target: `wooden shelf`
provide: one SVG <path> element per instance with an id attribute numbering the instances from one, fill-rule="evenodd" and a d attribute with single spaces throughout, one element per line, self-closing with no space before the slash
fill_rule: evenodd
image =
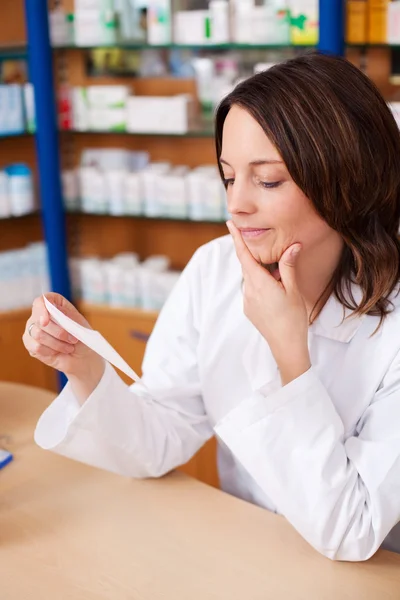
<path id="1" fill-rule="evenodd" d="M 76 45 L 72 44 L 66 45 L 58 45 L 53 47 L 53 50 L 80 50 L 109 49 L 135 50 L 139 51 L 144 50 L 192 50 L 196 51 L 200 50 L 207 51 L 243 51 L 260 50 L 264 51 L 273 50 L 308 50 L 317 47 L 313 45 L 277 44 L 245 44 L 239 43 L 211 44 L 177 44 L 175 43 L 155 45 L 144 42 L 127 42 L 125 43 L 117 43 L 98 45 Z"/>
<path id="2" fill-rule="evenodd" d="M 171 268 L 182 271 L 196 250 L 202 245 L 228 233 L 226 225 L 221 223 L 187 222 L 181 222 L 170 220 L 131 218 L 116 218 L 108 216 L 99 217 L 91 215 L 67 215 L 69 250 L 71 256 L 97 256 L 101 258 L 109 258 L 121 252 L 130 251 L 135 252 L 143 259 L 155 254 L 164 254 L 168 256 L 171 262 Z"/>
<path id="3" fill-rule="evenodd" d="M 23 216 L 1 219 L 0 222 L 0 252 L 24 247 L 29 243 L 41 241 L 43 240 L 42 224 L 39 212 Z"/>
<path id="4" fill-rule="evenodd" d="M 39 361 L 30 357 L 24 346 L 21 339 L 28 319 L 31 313 L 31 307 L 17 309 L 0 312 L 0 354 L 2 358 L 0 362 L 0 380 L 18 382 L 48 389 L 55 391 L 57 387 L 56 374 L 54 370 L 47 367 Z"/>
<path id="5" fill-rule="evenodd" d="M 158 316 L 158 311 L 149 311 L 137 308 L 123 307 L 116 307 L 105 304 L 94 304 L 83 301 L 79 301 L 77 304 L 78 310 L 86 313 L 90 312 L 92 314 L 117 316 L 129 319 L 141 319 L 141 320 L 154 322 Z"/>
<path id="6" fill-rule="evenodd" d="M 12 319 L 17 319 L 21 318 L 28 319 L 28 318 L 31 313 L 31 307 L 27 307 L 23 308 L 12 309 L 5 311 L 1 311 L 0 309 L 0 321 L 6 321 Z"/>
<path id="7" fill-rule="evenodd" d="M 32 133 L 27 131 L 22 131 L 24 132 L 18 132 L 12 133 L 14 132 L 4 133 L 0 133 L 0 140 L 4 140 L 10 138 L 24 138 L 29 137 L 33 138 L 33 134 Z"/>
<path id="8" fill-rule="evenodd" d="M 209 128 L 203 128 L 201 125 L 190 129 L 184 133 L 160 132 L 131 132 L 124 130 L 117 131 L 113 130 L 76 130 L 72 129 L 70 130 L 66 129 L 62 130 L 63 133 L 67 133 L 81 135 L 89 134 L 94 135 L 107 135 L 124 136 L 145 137 L 190 138 L 197 137 L 214 138 L 214 131 Z"/>
<path id="9" fill-rule="evenodd" d="M 191 219 L 187 217 L 175 217 L 163 215 L 164 216 L 156 216 L 152 217 L 141 214 L 142 215 L 136 215 L 122 214 L 116 215 L 108 213 L 99 213 L 80 210 L 70 210 L 66 209 L 66 213 L 70 215 L 84 215 L 98 217 L 108 217 L 116 219 L 132 219 L 141 220 L 144 222 L 149 221 L 172 222 L 176 223 L 211 224 L 226 224 L 226 219 L 214 220 L 208 220 L 204 219 L 200 220 L 196 219 Z"/>
<path id="10" fill-rule="evenodd" d="M 0 222 L 4 222 L 13 221 L 17 220 L 28 219 L 32 217 L 36 217 L 40 215 L 40 211 L 39 210 L 35 210 L 35 211 L 28 213 L 27 213 L 20 215 L 12 215 L 8 216 L 0 217 Z"/>

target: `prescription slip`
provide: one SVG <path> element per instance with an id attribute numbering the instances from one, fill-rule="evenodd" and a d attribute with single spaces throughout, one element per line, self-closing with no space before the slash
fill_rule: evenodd
<path id="1" fill-rule="evenodd" d="M 140 378 L 137 374 L 126 362 L 104 337 L 97 331 L 84 327 L 71 319 L 64 314 L 43 296 L 46 308 L 54 321 L 58 324 L 65 330 L 81 342 L 90 348 L 114 366 L 124 373 L 134 381 L 139 382 Z"/>

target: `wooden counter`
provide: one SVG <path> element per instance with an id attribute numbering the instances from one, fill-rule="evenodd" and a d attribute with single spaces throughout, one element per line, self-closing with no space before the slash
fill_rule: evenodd
<path id="1" fill-rule="evenodd" d="M 51 393 L 11 384 L 0 384 L 0 445 L 14 452 L 15 460 L 0 472 L 0 596 L 6 600 L 322 600 L 400 600 L 400 556 L 382 551 L 366 563 L 335 563 L 321 556 L 304 541 L 283 518 L 234 498 L 180 474 L 174 474 L 160 480 L 135 481 L 81 465 L 37 448 L 32 439 L 36 419 L 52 397 Z"/>

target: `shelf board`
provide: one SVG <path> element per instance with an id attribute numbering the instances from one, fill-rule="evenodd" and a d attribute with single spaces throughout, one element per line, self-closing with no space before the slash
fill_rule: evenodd
<path id="1" fill-rule="evenodd" d="M 90 212 L 78 210 L 70 210 L 66 209 L 66 213 L 72 215 L 82 215 L 102 217 L 111 217 L 117 219 L 132 219 L 146 221 L 161 221 L 182 223 L 205 224 L 212 224 L 219 225 L 227 223 L 224 219 L 219 220 L 196 220 L 187 218 L 183 218 L 164 216 L 159 216 L 151 217 L 144 215 L 130 215 L 126 214 L 120 215 L 115 215 L 108 213 L 100 213 Z"/>
<path id="2" fill-rule="evenodd" d="M 115 48 L 115 49 L 138 50 L 158 49 L 159 50 L 191 50 L 196 51 L 200 50 L 219 51 L 244 51 L 259 50 L 263 51 L 274 50 L 306 50 L 317 49 L 317 45 L 283 44 L 242 44 L 238 43 L 216 44 L 177 44 L 173 43 L 169 44 L 155 45 L 139 42 L 116 43 L 107 45 L 66 45 L 54 46 L 52 50 L 83 50 L 106 49 Z M 376 43 L 352 43 L 346 42 L 345 47 L 364 48 L 399 48 L 400 44 Z"/>
<path id="3" fill-rule="evenodd" d="M 0 321 L 12 320 L 17 319 L 23 318 L 24 319 L 28 319 L 32 311 L 31 306 L 28 307 L 11 309 L 0 311 Z"/>
<path id="4" fill-rule="evenodd" d="M 22 42 L 21 43 L 2 45 L 0 43 L 0 60 L 12 60 L 23 59 L 27 58 L 27 45 Z"/>
<path id="5" fill-rule="evenodd" d="M 315 46 L 305 45 L 283 44 L 243 44 L 237 43 L 215 44 L 175 44 L 177 43 L 154 45 L 143 42 L 128 42 L 126 43 L 117 43 L 106 45 L 62 45 L 53 47 L 54 50 L 87 50 L 107 48 L 114 48 L 130 50 L 147 50 L 151 49 L 168 50 L 205 50 L 218 51 L 241 50 L 277 50 L 300 49 L 306 49 L 315 48 Z"/>
<path id="6" fill-rule="evenodd" d="M 32 212 L 21 215 L 13 215 L 4 217 L 0 217 L 0 222 L 13 221 L 15 221 L 27 218 L 38 216 L 42 213 L 38 210 Z"/>
<path id="7" fill-rule="evenodd" d="M 83 135 L 115 135 L 128 136 L 151 137 L 163 137 L 186 138 L 200 137 L 209 138 L 214 138 L 214 131 L 209 128 L 202 128 L 202 126 L 191 128 L 191 129 L 185 133 L 176 133 L 154 132 L 135 132 L 121 131 L 99 130 L 84 130 L 86 131 L 72 129 L 70 130 L 61 130 L 61 133 L 71 133 Z"/>
<path id="8" fill-rule="evenodd" d="M 105 304 L 94 304 L 81 300 L 76 303 L 78 310 L 85 314 L 94 313 L 101 314 L 105 313 L 109 315 L 110 313 L 118 316 L 132 318 L 137 318 L 154 322 L 157 318 L 159 313 L 158 311 L 152 311 L 131 307 L 116 307 Z"/>
<path id="9" fill-rule="evenodd" d="M 23 131 L 25 132 L 19 132 L 11 133 L 13 132 L 7 133 L 0 133 L 0 140 L 5 139 L 21 137 L 26 137 L 33 138 L 34 134 L 31 133 L 27 131 Z"/>
<path id="10" fill-rule="evenodd" d="M 400 47 L 400 44 L 391 44 L 385 43 L 381 42 L 383 43 L 346 43 L 345 45 L 350 48 L 381 48 L 388 49 Z"/>

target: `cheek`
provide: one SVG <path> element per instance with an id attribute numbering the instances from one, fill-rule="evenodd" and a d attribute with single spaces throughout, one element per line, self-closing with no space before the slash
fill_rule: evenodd
<path id="1" fill-rule="evenodd" d="M 310 249 L 311 250 L 319 246 L 328 240 L 331 236 L 333 231 L 323 219 L 316 214 L 314 210 L 310 210 L 308 214 L 304 214 L 298 222 L 298 226 L 296 232 L 297 241 L 301 242 L 304 250 Z"/>
<path id="2" fill-rule="evenodd" d="M 278 237 L 289 243 L 293 243 L 297 241 L 301 242 L 305 245 L 308 245 L 324 238 L 330 230 L 329 226 L 319 216 L 316 212 L 312 204 L 304 194 L 294 185 L 294 190 L 282 197 L 280 203 L 275 204 L 275 220 Z"/>

